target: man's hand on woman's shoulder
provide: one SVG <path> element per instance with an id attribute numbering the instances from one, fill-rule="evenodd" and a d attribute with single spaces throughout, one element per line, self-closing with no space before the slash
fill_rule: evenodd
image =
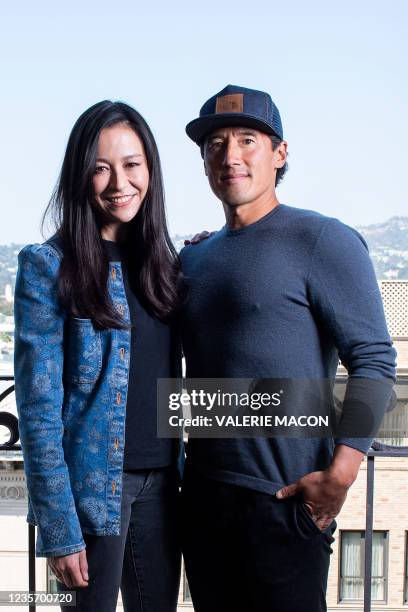
<path id="1" fill-rule="evenodd" d="M 216 232 L 209 232 L 205 230 L 195 235 L 189 240 L 188 239 L 184 241 L 184 245 L 186 246 L 192 244 L 197 244 L 202 241 L 208 238 Z"/>

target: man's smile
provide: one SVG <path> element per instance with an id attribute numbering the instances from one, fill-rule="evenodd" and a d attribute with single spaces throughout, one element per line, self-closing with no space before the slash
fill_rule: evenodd
<path id="1" fill-rule="evenodd" d="M 236 173 L 234 174 L 230 174 L 222 175 L 220 180 L 224 183 L 231 184 L 239 183 L 240 182 L 249 176 L 247 173 Z"/>

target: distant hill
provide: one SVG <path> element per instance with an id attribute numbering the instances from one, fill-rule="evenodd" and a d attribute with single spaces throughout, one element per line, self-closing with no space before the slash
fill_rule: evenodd
<path id="1" fill-rule="evenodd" d="M 364 226 L 357 226 L 357 230 L 361 232 L 370 242 L 371 248 L 383 247 L 387 245 L 395 249 L 408 250 L 408 217 L 402 216 L 395 216 L 385 222 Z"/>
<path id="2" fill-rule="evenodd" d="M 408 217 L 396 216 L 385 222 L 366 226 L 360 226 L 356 228 L 365 238 L 369 247 L 371 256 L 375 267 L 377 278 L 382 279 L 408 279 Z"/>
<path id="3" fill-rule="evenodd" d="M 408 217 L 402 216 L 395 216 L 384 222 L 365 226 L 357 226 L 356 228 L 367 241 L 378 279 L 408 279 Z M 18 244 L 0 245 L 0 312 L 3 312 L 2 306 L 4 299 L 6 285 L 10 285 L 14 294 L 15 277 L 17 268 L 17 254 L 24 245 Z M 182 248 L 185 240 L 191 237 L 191 235 L 177 235 L 172 238 L 178 251 Z"/>

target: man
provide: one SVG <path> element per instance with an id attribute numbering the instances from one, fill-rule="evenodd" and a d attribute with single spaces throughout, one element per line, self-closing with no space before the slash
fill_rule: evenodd
<path id="1" fill-rule="evenodd" d="M 258 378 L 315 380 L 334 379 L 339 357 L 348 370 L 349 378 L 340 430 L 338 437 L 191 439 L 188 444 L 183 496 L 183 534 L 185 563 L 195 609 L 199 612 L 233 611 L 258 612 L 318 612 L 326 610 L 325 593 L 335 521 L 372 439 L 352 434 L 356 407 L 368 402 L 374 429 L 378 427 L 391 393 L 395 372 L 395 354 L 387 331 L 379 289 L 362 236 L 334 218 L 280 204 L 274 189 L 286 170 L 287 146 L 278 109 L 266 92 L 229 85 L 206 102 L 198 117 L 185 127 L 190 138 L 199 145 L 210 186 L 223 205 L 227 225 L 207 239 L 183 249 L 181 258 L 189 296 L 182 316 L 182 337 L 189 378 Z M 375 388 L 369 397 L 362 381 L 372 381 Z"/>

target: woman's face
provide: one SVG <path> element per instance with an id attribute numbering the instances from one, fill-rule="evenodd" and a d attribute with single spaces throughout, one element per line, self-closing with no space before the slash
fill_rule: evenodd
<path id="1" fill-rule="evenodd" d="M 101 233 L 102 237 L 109 240 L 117 240 L 119 231 L 137 215 L 147 191 L 149 183 L 149 173 L 143 143 L 134 130 L 127 125 L 122 123 L 102 130 L 99 137 L 98 144 L 96 165 L 93 178 L 93 187 L 96 204 L 100 207 L 103 221 Z"/>

